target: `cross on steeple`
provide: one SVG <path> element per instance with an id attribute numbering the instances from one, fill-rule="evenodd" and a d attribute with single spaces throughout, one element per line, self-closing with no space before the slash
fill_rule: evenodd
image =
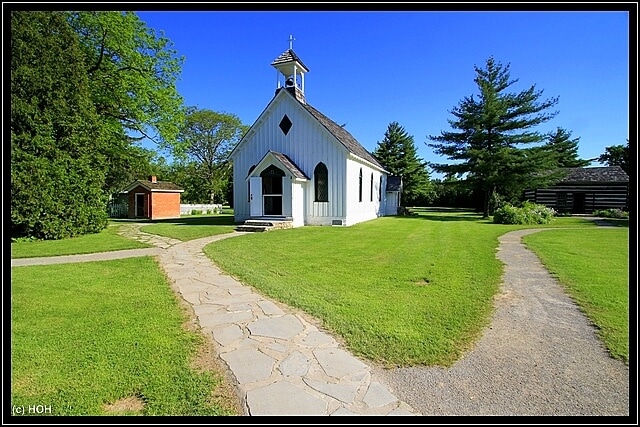
<path id="1" fill-rule="evenodd" d="M 291 34 L 289 37 L 289 49 L 292 50 L 292 46 L 293 42 L 295 39 Z"/>

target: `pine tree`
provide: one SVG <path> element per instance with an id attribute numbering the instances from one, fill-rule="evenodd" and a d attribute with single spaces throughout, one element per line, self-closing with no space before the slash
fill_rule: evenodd
<path id="1" fill-rule="evenodd" d="M 578 150 L 579 138 L 571 139 L 571 132 L 559 127 L 556 130 L 556 131 L 547 135 L 547 141 L 542 148 L 552 153 L 556 160 L 557 167 L 562 168 L 584 167 L 590 164 L 590 160 L 579 159 Z"/>
<path id="2" fill-rule="evenodd" d="M 543 101 L 539 101 L 543 91 L 536 90 L 535 85 L 518 93 L 510 93 L 506 90 L 519 80 L 511 80 L 509 65 L 504 66 L 490 57 L 486 62 L 486 68 L 474 67 L 476 72 L 475 82 L 479 90 L 478 99 L 473 95 L 464 98 L 451 112 L 455 118 L 448 121 L 450 126 L 457 131 L 443 131 L 437 136 L 428 136 L 432 144 L 427 143 L 436 153 L 456 162 L 451 164 L 430 164 L 437 172 L 463 174 L 466 181 L 483 194 L 482 207 L 484 217 L 489 217 L 490 201 L 497 192 L 507 193 L 513 191 L 513 185 L 522 186 L 523 180 L 548 167 L 549 163 L 544 152 L 535 152 L 524 150 L 522 146 L 543 142 L 545 136 L 533 130 L 536 126 L 553 118 L 558 112 L 545 112 L 557 104 L 559 98 L 551 98 Z"/>
<path id="3" fill-rule="evenodd" d="M 392 176 L 402 176 L 403 186 L 401 201 L 402 206 L 413 206 L 427 203 L 431 193 L 431 186 L 426 164 L 417 154 L 413 136 L 409 135 L 404 128 L 394 121 L 388 125 L 383 140 L 379 142 L 373 153 L 380 162 Z"/>

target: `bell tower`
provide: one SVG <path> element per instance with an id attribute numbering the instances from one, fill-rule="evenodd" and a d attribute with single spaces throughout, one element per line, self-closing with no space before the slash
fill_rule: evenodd
<path id="1" fill-rule="evenodd" d="M 277 86 L 276 93 L 283 87 L 295 96 L 300 102 L 305 103 L 304 86 L 304 74 L 310 71 L 302 62 L 294 52 L 292 48 L 292 44 L 294 39 L 290 34 L 289 41 L 289 49 L 276 58 L 271 64 L 277 70 Z"/>

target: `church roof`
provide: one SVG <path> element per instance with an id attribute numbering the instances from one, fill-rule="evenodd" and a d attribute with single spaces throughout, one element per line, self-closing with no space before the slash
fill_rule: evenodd
<path id="1" fill-rule="evenodd" d="M 307 73 L 309 70 L 295 53 L 292 49 L 289 49 L 283 53 L 274 60 L 271 64 L 273 66 L 277 66 L 277 65 L 296 61 L 303 67 L 304 67 Z"/>
<path id="2" fill-rule="evenodd" d="M 349 132 L 313 107 L 306 103 L 299 103 L 319 122 L 341 143 L 353 154 L 383 169 L 384 168 L 373 155 L 364 148 Z"/>
<path id="3" fill-rule="evenodd" d="M 275 157 L 292 173 L 295 178 L 302 179 L 309 179 L 301 169 L 287 156 L 285 154 L 273 151 L 269 152 Z"/>

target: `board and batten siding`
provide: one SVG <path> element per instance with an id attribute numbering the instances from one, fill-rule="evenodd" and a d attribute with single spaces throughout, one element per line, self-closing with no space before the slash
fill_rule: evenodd
<path id="1" fill-rule="evenodd" d="M 250 217 L 250 208 L 247 179 L 249 169 L 260 161 L 268 151 L 280 152 L 288 156 L 310 179 L 305 184 L 294 184 L 293 193 L 294 198 L 304 197 L 304 224 L 331 224 L 333 219 L 345 218 L 346 196 L 338 184 L 346 178 L 346 157 L 348 153 L 345 147 L 338 143 L 332 135 L 311 117 L 309 113 L 294 99 L 282 91 L 275 98 L 252 127 L 247 135 L 232 155 L 234 180 L 234 212 L 236 221 L 244 221 Z M 329 202 L 315 203 L 313 171 L 319 162 L 323 162 L 328 170 L 328 178 Z M 279 125 L 285 114 L 293 124 L 286 136 Z M 301 213 L 293 206 L 294 217 Z"/>

